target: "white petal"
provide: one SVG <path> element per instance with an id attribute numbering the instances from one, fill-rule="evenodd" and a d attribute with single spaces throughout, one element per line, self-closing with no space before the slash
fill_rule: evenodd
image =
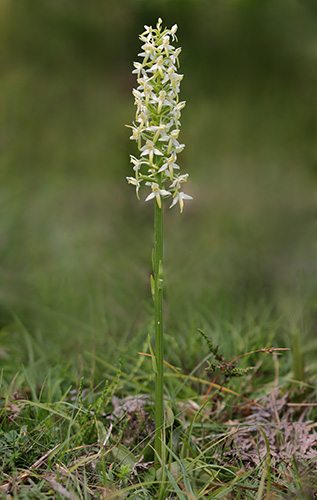
<path id="1" fill-rule="evenodd" d="M 128 182 L 129 183 L 134 185 L 138 185 L 138 182 L 135 178 L 131 177 L 126 177 L 126 178 Z"/>
<path id="2" fill-rule="evenodd" d="M 167 169 L 168 168 L 168 164 L 166 163 L 162 165 L 162 166 L 158 171 L 158 173 L 160 173 Z"/>
<path id="3" fill-rule="evenodd" d="M 153 192 L 149 194 L 145 200 L 146 201 L 148 201 L 154 198 L 155 197 L 155 193 Z"/>
<path id="4" fill-rule="evenodd" d="M 193 197 L 182 192 L 180 194 L 183 199 L 192 200 L 193 198 Z"/>
<path id="5" fill-rule="evenodd" d="M 155 148 L 154 147 L 154 152 L 155 154 L 160 156 L 164 156 L 162 152 L 159 150 Z"/>
<path id="6" fill-rule="evenodd" d="M 178 200 L 178 199 L 176 196 L 173 200 L 173 201 L 169 208 L 171 208 L 177 204 Z"/>
<path id="7" fill-rule="evenodd" d="M 161 195 L 167 195 L 165 196 L 171 195 L 171 193 L 163 189 L 159 190 L 159 191 Z"/>

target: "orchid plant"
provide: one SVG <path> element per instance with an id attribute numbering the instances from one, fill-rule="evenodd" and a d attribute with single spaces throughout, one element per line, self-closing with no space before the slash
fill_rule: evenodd
<path id="1" fill-rule="evenodd" d="M 179 101 L 180 83 L 184 76 L 177 72 L 179 65 L 178 57 L 181 51 L 180 47 L 176 48 L 172 44 L 176 39 L 177 24 L 170 29 L 162 28 L 162 19 L 159 18 L 155 28 L 145 25 L 145 30 L 139 37 L 142 43 L 142 52 L 137 55 L 143 57 L 142 62 L 134 62 L 134 69 L 131 73 L 136 73 L 138 86 L 133 91 L 136 108 L 135 120 L 131 126 L 132 132 L 130 139 L 136 141 L 139 152 L 139 159 L 130 154 L 131 163 L 133 164 L 134 176 L 127 177 L 127 181 L 135 186 L 138 199 L 140 189 L 144 186 L 151 190 L 144 201 L 155 200 L 153 275 L 151 279 L 151 286 L 154 303 L 155 347 L 155 356 L 154 363 L 156 375 L 155 390 L 155 425 L 156 429 L 155 448 L 157 454 L 161 457 L 162 431 L 164 423 L 163 400 L 163 311 L 162 307 L 163 287 L 163 241 L 162 200 L 170 196 L 172 200 L 170 208 L 178 204 L 182 213 L 185 201 L 193 198 L 182 191 L 182 185 L 188 180 L 188 174 L 180 174 L 180 168 L 177 163 L 177 155 L 182 152 L 186 145 L 179 143 L 180 123 L 181 111 L 185 105 L 185 101 Z"/>

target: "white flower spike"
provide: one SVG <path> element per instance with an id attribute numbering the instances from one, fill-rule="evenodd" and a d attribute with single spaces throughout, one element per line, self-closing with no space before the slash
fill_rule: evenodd
<path id="1" fill-rule="evenodd" d="M 180 185 L 187 181 L 188 174 L 179 175 L 174 172 L 180 168 L 177 164 L 177 156 L 186 146 L 178 141 L 181 111 L 185 105 L 185 101 L 179 101 L 180 83 L 184 76 L 176 71 L 179 66 L 178 57 L 181 51 L 181 47 L 174 47 L 173 43 L 176 39 L 177 24 L 173 25 L 171 29 L 162 28 L 163 19 L 159 18 L 155 28 L 144 25 L 145 30 L 139 37 L 142 43 L 142 51 L 139 55 L 144 58 L 142 62 L 134 62 L 134 68 L 132 72 L 137 75 L 137 88 L 132 91 L 135 99 L 136 111 L 135 120 L 131 126 L 132 132 L 130 139 L 136 141 L 140 158 L 129 155 L 136 177 L 127 177 L 128 182 L 135 186 L 138 199 L 139 191 L 143 183 L 152 190 L 144 201 L 155 199 L 159 208 L 161 209 L 162 197 L 173 196 L 172 207 L 179 203 L 180 211 L 183 212 L 184 200 L 191 200 L 192 197 L 180 191 Z"/>

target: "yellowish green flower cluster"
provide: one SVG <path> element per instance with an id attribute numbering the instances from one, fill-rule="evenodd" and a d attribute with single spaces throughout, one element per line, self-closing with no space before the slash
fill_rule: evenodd
<path id="1" fill-rule="evenodd" d="M 179 203 L 180 211 L 183 212 L 184 200 L 193 199 L 181 190 L 182 184 L 187 181 L 188 174 L 180 175 L 176 156 L 184 149 L 185 145 L 179 142 L 181 110 L 185 107 L 185 101 L 180 102 L 178 96 L 183 75 L 177 73 L 178 57 L 182 48 L 176 48 L 171 44 L 176 38 L 177 24 L 170 29 L 162 29 L 162 20 L 159 19 L 155 29 L 145 25 L 145 30 L 139 37 L 143 43 L 142 52 L 138 55 L 143 57 L 142 63 L 134 62 L 134 68 L 133 73 L 137 74 L 138 87 L 133 92 L 137 109 L 130 139 L 136 141 L 140 154 L 140 159 L 130 155 L 135 177 L 127 177 L 128 182 L 136 187 L 136 193 L 139 199 L 139 190 L 143 184 L 152 190 L 144 201 L 155 199 L 161 209 L 161 198 L 172 196 L 171 207 Z"/>

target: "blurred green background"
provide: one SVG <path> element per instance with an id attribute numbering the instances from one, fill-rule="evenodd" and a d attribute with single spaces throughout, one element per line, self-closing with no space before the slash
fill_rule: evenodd
<path id="1" fill-rule="evenodd" d="M 124 179 L 132 173 L 128 154 L 136 154 L 135 144 L 129 141 L 129 130 L 124 127 L 134 119 L 132 60 L 137 60 L 140 44 L 138 37 L 145 24 L 155 24 L 159 15 L 168 28 L 177 22 L 179 43 L 183 50 L 180 60 L 184 77 L 180 97 L 188 102 L 183 112 L 181 138 L 187 147 L 179 158 L 182 170 L 191 174 L 186 191 L 194 197 L 181 216 L 176 208 L 165 213 L 166 328 L 174 339 L 187 339 L 198 326 L 212 333 L 218 320 L 222 325 L 218 339 L 225 350 L 238 354 L 241 347 L 230 335 L 235 324 L 250 349 L 257 345 L 256 330 L 248 331 L 248 313 L 258 320 L 260 330 L 262 317 L 281 322 L 279 343 L 288 346 L 293 329 L 300 329 L 306 346 L 315 346 L 316 322 L 315 186 L 317 177 L 316 119 L 317 48 L 317 10 L 314 0 L 18 0 L 2 0 L 0 8 L 1 77 L 0 236 L 1 266 L 0 298 L 1 356 L 4 364 L 15 358 L 17 363 L 26 361 L 29 341 L 42 348 L 53 362 L 91 349 L 110 361 L 117 360 L 137 331 L 145 338 L 151 319 L 152 304 L 149 290 L 150 258 L 153 239 L 153 205 L 137 201 L 133 188 Z M 268 343 L 277 344 L 267 331 Z M 183 352 L 191 346 L 188 339 Z"/>

